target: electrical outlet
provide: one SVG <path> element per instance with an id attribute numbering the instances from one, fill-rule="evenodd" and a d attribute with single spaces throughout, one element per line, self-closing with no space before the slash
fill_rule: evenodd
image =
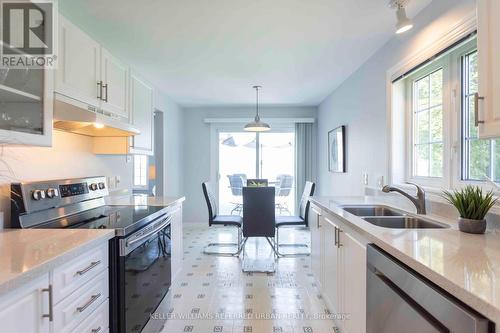
<path id="1" fill-rule="evenodd" d="M 369 173 L 365 172 L 363 174 L 363 183 L 364 185 L 368 185 L 368 174 Z"/>

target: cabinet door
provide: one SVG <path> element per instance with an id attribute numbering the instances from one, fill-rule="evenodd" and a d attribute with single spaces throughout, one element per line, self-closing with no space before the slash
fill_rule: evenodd
<path id="1" fill-rule="evenodd" d="M 128 96 L 128 86 L 129 70 L 127 65 L 113 56 L 105 49 L 101 47 L 101 78 L 103 83 L 101 108 L 106 111 L 120 116 L 128 118 L 128 104 L 127 100 Z"/>
<path id="2" fill-rule="evenodd" d="M 311 255 L 310 255 L 312 271 L 320 289 L 321 289 L 322 277 L 321 253 L 322 251 L 321 223 L 320 218 L 321 215 L 319 211 L 315 206 L 311 205 L 308 218 L 311 236 Z"/>
<path id="3" fill-rule="evenodd" d="M 332 313 L 340 313 L 342 310 L 340 306 L 339 285 L 340 278 L 339 267 L 339 248 L 336 241 L 336 228 L 337 226 L 332 219 L 326 216 L 322 216 L 324 220 L 322 232 L 324 236 L 324 240 L 322 256 L 322 261 L 324 278 L 323 287 L 323 295 L 326 303 L 329 309 Z"/>
<path id="4" fill-rule="evenodd" d="M 56 92 L 86 103 L 96 106 L 100 106 L 100 101 L 98 97 L 100 90 L 98 84 L 100 80 L 100 45 L 75 26 L 65 19 L 64 17 L 60 16 L 59 21 L 59 54 L 55 88 Z"/>
<path id="5" fill-rule="evenodd" d="M 172 278 L 173 282 L 179 272 L 182 268 L 183 256 L 183 238 L 182 227 L 183 229 L 182 220 L 182 205 L 180 205 L 173 214 L 173 219 L 171 223 L 172 255 Z"/>
<path id="6" fill-rule="evenodd" d="M 152 154 L 153 152 L 153 88 L 142 79 L 132 74 L 131 77 L 131 102 L 132 122 L 135 127 L 139 129 L 141 133 L 133 137 L 132 142 L 131 153 L 144 154 Z"/>
<path id="7" fill-rule="evenodd" d="M 49 287 L 49 278 L 48 273 L 33 281 L 0 297 L 0 322 L 1 327 L 0 331 L 5 332 L 18 332 L 45 333 L 49 333 L 49 318 L 42 316 L 49 313 L 48 292 L 42 291 Z"/>
<path id="8" fill-rule="evenodd" d="M 344 327 L 344 332 L 353 333 L 362 333 L 366 331 L 366 246 L 359 242 L 348 233 L 340 232 L 340 240 L 342 252 L 341 258 L 342 286 L 342 313 L 348 314 L 351 317 L 342 322 Z"/>
<path id="9" fill-rule="evenodd" d="M 500 1 L 496 0 L 477 0 L 477 7 L 478 29 L 478 61 L 479 81 L 478 94 L 481 98 L 477 104 L 478 119 L 484 123 L 479 123 L 479 134 L 480 138 L 496 137 L 500 136 L 500 21 L 496 16 L 500 11 Z"/>

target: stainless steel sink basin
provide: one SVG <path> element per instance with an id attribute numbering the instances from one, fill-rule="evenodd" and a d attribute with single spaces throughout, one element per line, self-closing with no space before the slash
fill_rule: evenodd
<path id="1" fill-rule="evenodd" d="M 409 216 L 402 216 L 398 217 L 368 217 L 362 218 L 366 221 L 374 225 L 387 228 L 400 229 L 434 229 L 449 228 L 448 225 L 433 221 L 426 220 L 419 217 Z"/>
<path id="2" fill-rule="evenodd" d="M 353 205 L 351 206 L 342 206 L 341 208 L 349 213 L 357 216 L 366 217 L 389 216 L 404 216 L 406 213 L 381 205 Z"/>

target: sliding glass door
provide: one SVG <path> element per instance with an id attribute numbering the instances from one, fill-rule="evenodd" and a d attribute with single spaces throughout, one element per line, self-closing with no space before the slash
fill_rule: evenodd
<path id="1" fill-rule="evenodd" d="M 267 179 L 270 186 L 276 186 L 276 213 L 283 215 L 294 214 L 295 202 L 295 135 L 292 129 L 277 132 L 265 133 L 255 133 L 239 131 L 217 131 L 218 181 L 219 213 L 224 214 L 242 214 L 242 189 L 246 184 L 246 179 L 259 178 Z"/>

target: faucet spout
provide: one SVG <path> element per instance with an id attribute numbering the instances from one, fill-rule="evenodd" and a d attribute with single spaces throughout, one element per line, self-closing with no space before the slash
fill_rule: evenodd
<path id="1" fill-rule="evenodd" d="M 404 196 L 408 199 L 415 205 L 417 212 L 417 214 L 426 214 L 425 196 L 425 192 L 419 185 L 412 183 L 407 183 L 415 186 L 417 190 L 417 195 L 415 196 L 411 195 L 404 191 L 396 187 L 385 185 L 382 189 L 383 192 L 387 193 L 391 192 L 395 192 L 399 193 Z"/>

